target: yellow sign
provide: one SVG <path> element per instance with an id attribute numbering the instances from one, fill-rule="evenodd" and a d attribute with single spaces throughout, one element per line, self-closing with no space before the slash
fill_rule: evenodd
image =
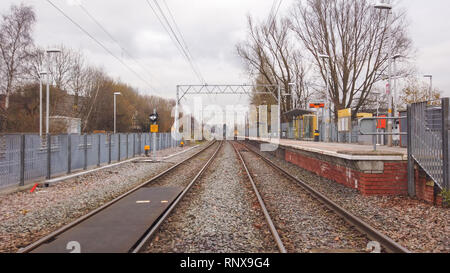
<path id="1" fill-rule="evenodd" d="M 149 151 L 150 150 L 150 146 L 148 145 L 147 144 L 144 148 L 145 151 Z"/>
<path id="2" fill-rule="evenodd" d="M 358 113 L 357 116 L 357 118 L 369 118 L 373 117 L 373 114 L 369 113 Z"/>
<path id="3" fill-rule="evenodd" d="M 351 117 L 351 108 L 346 109 L 340 110 L 338 112 L 338 118 Z"/>
<path id="4" fill-rule="evenodd" d="M 151 129 L 150 127 L 151 133 L 158 133 L 159 129 L 158 125 L 151 125 Z"/>

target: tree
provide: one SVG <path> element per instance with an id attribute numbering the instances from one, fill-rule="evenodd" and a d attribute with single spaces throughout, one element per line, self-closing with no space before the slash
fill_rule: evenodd
<path id="1" fill-rule="evenodd" d="M 403 88 L 400 97 L 400 103 L 403 108 L 406 108 L 406 105 L 414 103 L 421 102 L 430 101 L 429 97 L 430 89 L 429 85 L 420 80 L 416 77 L 409 77 L 407 80 L 407 84 L 405 88 Z M 432 100 L 439 100 L 441 96 L 441 92 L 436 89 L 432 89 Z"/>
<path id="2" fill-rule="evenodd" d="M 300 51 L 293 42 L 289 27 L 289 21 L 285 19 L 278 20 L 272 20 L 256 25 L 250 15 L 248 18 L 248 28 L 249 32 L 247 40 L 237 45 L 236 47 L 238 55 L 244 60 L 248 73 L 258 81 L 270 85 L 281 85 L 283 93 L 291 95 L 294 91 L 299 102 L 306 102 L 308 93 L 307 91 L 306 76 L 307 70 L 304 65 Z M 282 112 L 290 111 L 293 108 L 291 96 L 282 97 Z M 271 90 L 277 98 L 278 96 L 276 88 Z M 290 86 L 291 83 L 296 83 L 296 89 Z"/>
<path id="3" fill-rule="evenodd" d="M 7 113 L 9 107 L 11 94 L 18 83 L 19 76 L 27 69 L 26 66 L 31 55 L 31 50 L 33 46 L 32 29 L 36 20 L 35 14 L 32 7 L 21 4 L 20 6 L 14 5 L 11 6 L 9 14 L 3 16 L 0 26 L 0 50 L 2 66 L 2 82 L 4 82 L 1 87 L 2 91 L 5 95 L 5 103 L 4 108 Z"/>
<path id="4" fill-rule="evenodd" d="M 353 108 L 355 115 L 364 104 L 365 100 L 369 97 L 374 84 L 381 80 L 382 76 L 380 74 L 386 71 L 389 58 L 389 50 L 391 46 L 394 53 L 408 54 L 411 46 L 411 41 L 407 36 L 405 19 L 403 14 L 392 13 L 393 45 L 389 44 L 389 26 L 386 11 L 381 11 L 374 8 L 371 1 L 365 0 L 308 0 L 306 1 L 298 1 L 292 13 L 292 22 L 291 27 L 306 49 L 311 55 L 324 82 L 329 82 L 329 95 L 335 106 L 334 112 L 337 120 L 337 111 L 346 108 Z M 321 53 L 331 57 L 325 61 L 320 58 Z M 327 69 L 330 73 L 331 78 L 327 79 Z"/>

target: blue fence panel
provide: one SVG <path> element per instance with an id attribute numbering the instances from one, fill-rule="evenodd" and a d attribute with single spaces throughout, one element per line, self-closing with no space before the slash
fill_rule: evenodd
<path id="1" fill-rule="evenodd" d="M 20 170 L 20 153 L 21 135 L 6 135 L 4 136 L 0 136 L 0 187 L 8 186 L 15 183 L 19 180 Z"/>
<path id="2" fill-rule="evenodd" d="M 57 135 L 55 136 L 51 136 L 51 174 L 54 175 L 65 173 L 67 172 L 68 148 L 67 150 L 68 144 L 68 135 Z M 44 161 L 46 162 L 46 158 Z"/>
<path id="3" fill-rule="evenodd" d="M 38 135 L 25 135 L 25 169 L 24 180 L 27 181 L 44 177 L 46 176 L 47 168 L 47 153 L 46 142 Z"/>

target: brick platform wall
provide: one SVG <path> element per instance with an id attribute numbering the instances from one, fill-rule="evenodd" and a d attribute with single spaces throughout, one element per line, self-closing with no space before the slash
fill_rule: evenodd
<path id="1" fill-rule="evenodd" d="M 369 172 L 361 171 L 352 160 L 339 159 L 329 156 L 283 148 L 280 148 L 275 152 L 270 153 L 279 158 L 283 158 L 287 161 L 319 176 L 336 182 L 350 188 L 356 189 L 366 196 L 375 195 L 408 195 L 408 185 L 407 162 L 383 162 L 383 172 Z M 438 194 L 434 194 L 434 183 L 420 167 L 416 165 L 415 170 L 415 176 L 416 194 L 417 198 L 424 201 L 438 206 L 442 206 L 442 197 Z M 259 146 L 255 143 L 250 143 L 256 147 Z"/>
<path id="2" fill-rule="evenodd" d="M 344 166 L 327 161 L 318 159 L 312 156 L 308 156 L 290 150 L 286 150 L 285 155 L 285 160 L 322 177 L 329 179 L 345 186 L 359 190 L 364 195 L 408 195 L 407 184 L 407 163 L 403 162 L 384 162 L 384 173 L 366 173 L 357 169 L 352 166 Z"/>
<path id="3" fill-rule="evenodd" d="M 434 204 L 438 206 L 442 206 L 442 197 L 439 195 L 434 193 L 435 187 L 434 183 L 420 167 L 416 165 L 415 168 L 415 178 L 416 196 L 420 199 L 432 204 Z"/>

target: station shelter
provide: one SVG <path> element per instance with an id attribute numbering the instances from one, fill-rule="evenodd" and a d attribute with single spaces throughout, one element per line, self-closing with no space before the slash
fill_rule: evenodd
<path id="1" fill-rule="evenodd" d="M 285 138 L 303 140 L 314 140 L 314 133 L 318 128 L 317 126 L 318 122 L 318 118 L 315 112 L 313 111 L 301 109 L 294 109 L 284 114 L 285 119 L 288 122 L 282 124 L 282 129 L 283 137 Z"/>

